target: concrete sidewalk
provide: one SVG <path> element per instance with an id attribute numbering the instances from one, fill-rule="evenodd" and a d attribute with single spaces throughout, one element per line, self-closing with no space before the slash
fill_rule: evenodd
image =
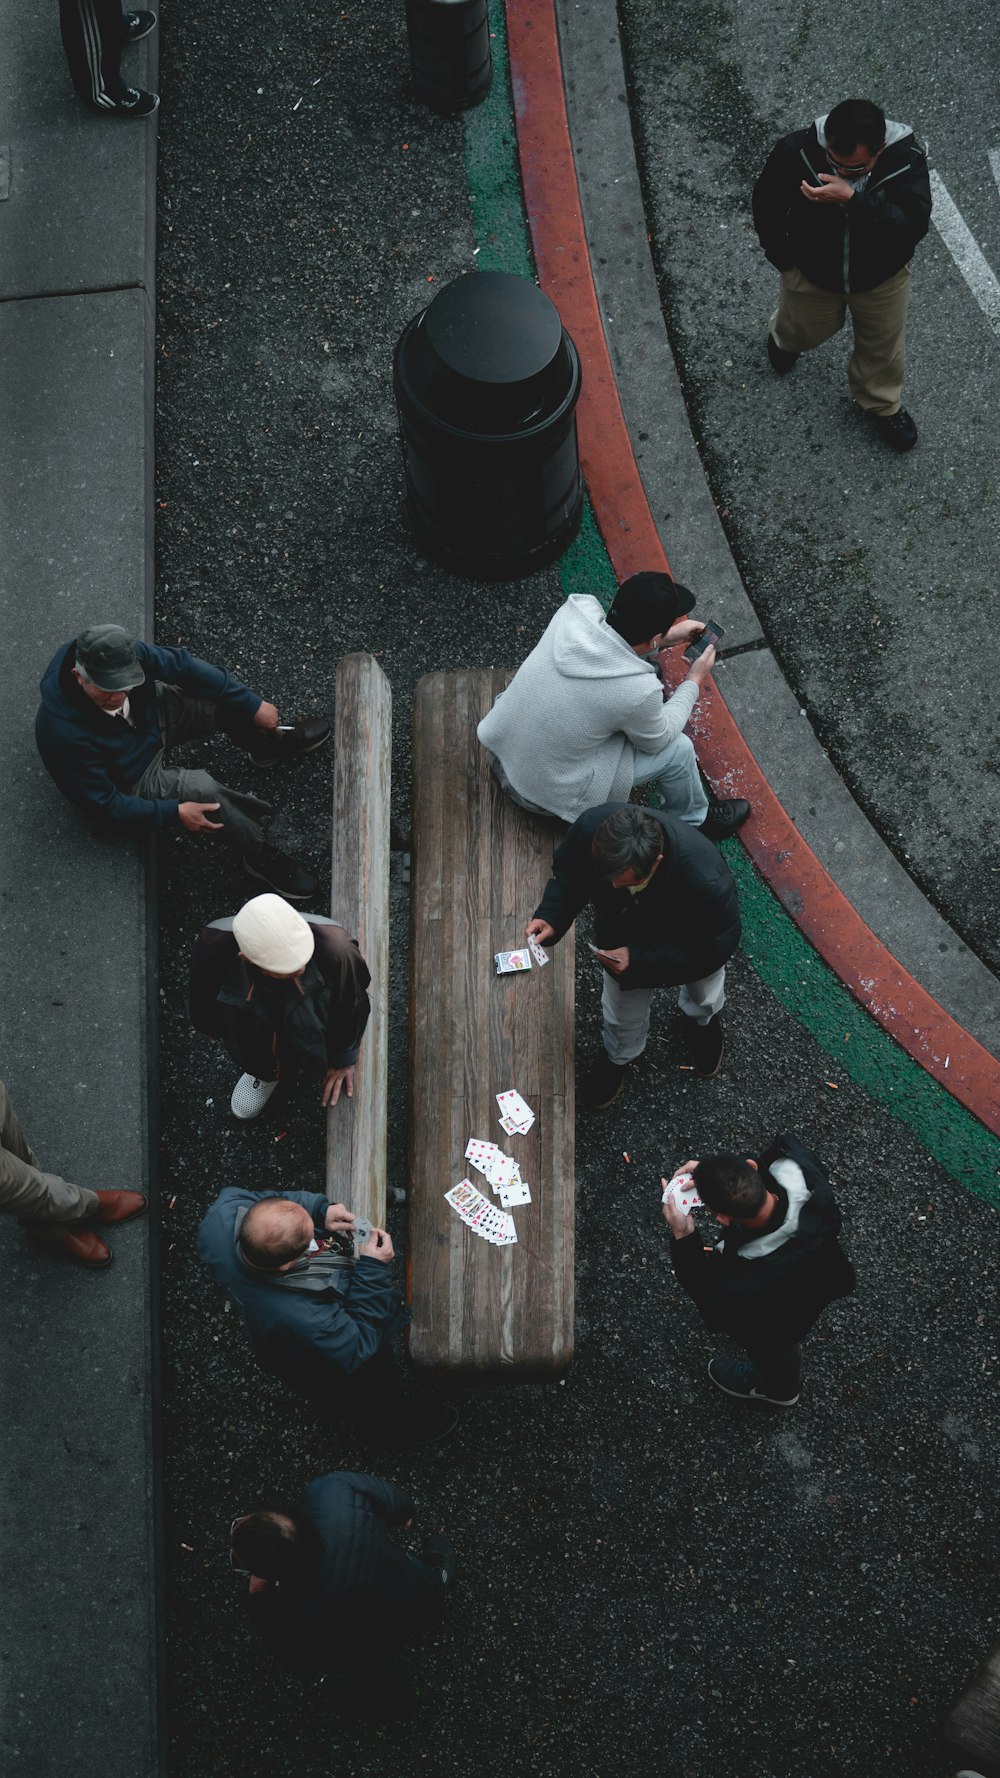
<path id="1" fill-rule="evenodd" d="M 155 1102 L 155 926 L 142 851 L 96 837 L 61 799 L 37 758 L 33 736 L 38 680 L 55 647 L 92 621 L 115 620 L 143 635 L 152 634 L 153 308 L 156 125 L 100 118 L 84 109 L 69 83 L 55 6 L 25 9 L 1 0 L 5 54 L 0 72 L 0 585 L 4 623 L 0 744 L 3 941 L 0 951 L 0 1069 L 33 1145 L 46 1165 L 92 1187 L 149 1187 L 154 1176 L 150 1108 Z M 140 1778 L 161 1771 L 156 1599 L 156 1223 L 153 1217 L 111 1235 L 116 1257 L 111 1273 L 93 1275 L 34 1250 L 7 1217 L 0 1231 L 6 1280 L 0 1303 L 0 1409 L 5 1429 L 0 1490 L 0 1564 L 4 1577 L 0 1712 L 4 1770 L 12 1776 L 66 1772 Z M 156 89 L 156 36 L 127 54 L 125 74 Z"/>

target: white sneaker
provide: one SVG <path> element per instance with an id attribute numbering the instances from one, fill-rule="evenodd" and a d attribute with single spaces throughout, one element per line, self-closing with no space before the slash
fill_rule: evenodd
<path id="1" fill-rule="evenodd" d="M 277 1086 L 277 1081 L 262 1081 L 245 1072 L 236 1083 L 231 1100 L 231 1110 L 238 1119 L 249 1120 L 256 1118 L 262 1112 Z"/>

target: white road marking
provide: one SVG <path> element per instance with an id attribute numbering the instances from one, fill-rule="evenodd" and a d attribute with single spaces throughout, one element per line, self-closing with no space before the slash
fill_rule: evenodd
<path id="1" fill-rule="evenodd" d="M 998 188 L 1000 188 L 1000 148 L 988 150 L 990 163 Z"/>
<path id="2" fill-rule="evenodd" d="M 1000 283 L 987 262 L 938 173 L 932 169 L 929 174 L 933 199 L 932 220 L 993 330 L 1000 336 Z M 1000 151 L 994 151 L 989 155 L 995 172 L 1000 164 Z M 994 152 L 998 155 L 995 163 L 993 156 Z"/>

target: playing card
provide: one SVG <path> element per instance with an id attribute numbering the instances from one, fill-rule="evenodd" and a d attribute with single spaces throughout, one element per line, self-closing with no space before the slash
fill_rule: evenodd
<path id="1" fill-rule="evenodd" d="M 535 963 L 540 967 L 547 965 L 550 960 L 548 953 L 544 950 L 534 935 L 528 935 L 528 947 Z"/>
<path id="2" fill-rule="evenodd" d="M 498 1189 L 501 1204 L 504 1209 L 509 1209 L 514 1206 L 531 1202 L 530 1186 L 518 1180 Z"/>
<path id="3" fill-rule="evenodd" d="M 474 1167 L 489 1178 L 491 1166 L 501 1157 L 502 1152 L 494 1143 L 477 1139 L 471 1139 L 465 1152 L 466 1157 Z"/>
<path id="4" fill-rule="evenodd" d="M 683 1172 L 674 1176 L 664 1188 L 661 1202 L 665 1203 L 671 1198 L 681 1214 L 688 1214 L 694 1207 L 701 1207 L 702 1203 L 696 1187 L 693 1175 Z"/>
<path id="5" fill-rule="evenodd" d="M 512 1089 L 496 1095 L 499 1111 L 499 1120 L 508 1134 L 518 1133 L 525 1134 L 535 1120 L 535 1115 L 531 1108 L 516 1090 Z"/>

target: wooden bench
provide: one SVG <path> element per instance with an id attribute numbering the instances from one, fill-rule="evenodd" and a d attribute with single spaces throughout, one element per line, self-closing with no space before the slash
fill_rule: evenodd
<path id="1" fill-rule="evenodd" d="M 525 975 L 494 975 L 493 953 L 523 945 L 523 930 L 550 875 L 553 843 L 564 830 L 559 823 L 529 815 L 501 793 L 475 729 L 511 676 L 503 670 L 429 674 L 417 685 L 414 718 L 413 868 L 410 970 L 410 1043 L 411 1089 L 407 1286 L 413 1312 L 409 1348 L 415 1364 L 436 1370 L 549 1374 L 563 1370 L 572 1356 L 574 1303 L 574 946 L 572 930 L 552 951 L 550 965 Z M 490 1186 L 463 1156 L 470 1137 L 491 1139 L 518 1161 L 533 1201 L 514 1210 L 518 1244 L 499 1250 L 467 1229 L 443 1194 L 466 1175 L 495 1203 Z M 500 1128 L 495 1093 L 517 1088 L 537 1117 L 528 1135 L 507 1137 Z"/>
<path id="2" fill-rule="evenodd" d="M 391 688 L 379 664 L 368 654 L 352 654 L 339 660 L 335 683 L 335 712 L 331 914 L 358 942 L 371 974 L 371 1015 L 362 1043 L 353 1099 L 342 1092 L 338 1104 L 327 1112 L 326 1195 L 381 1227 L 386 1223 L 386 1166 L 391 733 Z"/>

